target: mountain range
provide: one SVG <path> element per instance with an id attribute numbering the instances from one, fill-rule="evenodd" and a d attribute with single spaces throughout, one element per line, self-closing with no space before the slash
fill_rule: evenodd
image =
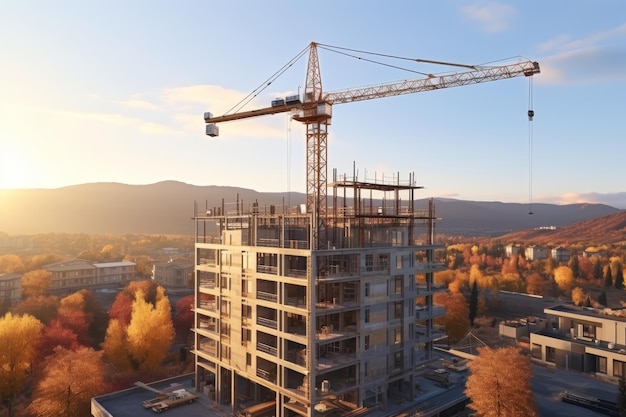
<path id="1" fill-rule="evenodd" d="M 0 231 L 11 235 L 47 233 L 57 232 L 61 233 L 114 234 L 140 233 L 153 234 L 193 234 L 194 203 L 202 210 L 239 200 L 246 207 L 257 200 L 260 206 L 294 206 L 305 202 L 305 195 L 301 193 L 265 193 L 243 188 L 216 186 L 197 186 L 174 181 L 166 181 L 147 185 L 131 185 L 116 183 L 91 183 L 52 189 L 0 189 Z M 531 208 L 528 204 L 493 202 L 483 202 L 436 198 L 435 203 L 436 216 L 442 219 L 437 222 L 436 228 L 439 233 L 468 236 L 497 236 L 528 229 L 550 226 L 561 227 L 623 211 L 604 204 L 571 204 L 567 205 L 533 204 Z M 427 207 L 428 199 L 416 200 L 417 207 Z"/>

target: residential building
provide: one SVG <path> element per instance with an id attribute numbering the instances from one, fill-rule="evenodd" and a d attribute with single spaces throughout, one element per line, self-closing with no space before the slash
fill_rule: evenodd
<path id="1" fill-rule="evenodd" d="M 622 308 L 610 309 L 611 308 L 599 309 L 588 307 L 579 307 L 571 305 L 558 305 L 544 310 L 547 317 L 547 324 L 546 328 L 530 335 L 530 339 L 533 361 L 552 366 L 589 373 L 615 380 L 626 375 L 626 309 Z"/>
<path id="2" fill-rule="evenodd" d="M 330 412 L 340 406 L 388 408 L 390 394 L 404 394 L 406 402 L 416 399 L 418 373 L 433 356 L 433 342 L 442 335 L 433 328 L 433 319 L 446 311 L 433 305 L 433 295 L 444 288 L 434 285 L 434 273 L 444 269 L 444 263 L 436 262 L 436 252 L 445 247 L 434 243 L 434 202 L 423 208 L 416 207 L 415 190 L 420 188 L 410 180 L 403 184 L 398 178 L 391 182 L 335 179 L 332 185 L 332 204 L 319 208 L 319 217 L 298 207 L 269 207 L 263 211 L 256 202 L 246 208 L 240 201 L 207 210 L 195 209 L 195 350 L 196 389 L 223 405 L 239 411 L 252 404 L 273 401 L 274 415 L 288 417 L 317 415 L 319 411 Z"/>
<path id="3" fill-rule="evenodd" d="M 505 253 L 507 257 L 515 257 L 523 251 L 523 249 L 521 245 L 517 244 L 510 244 L 505 247 Z"/>
<path id="4" fill-rule="evenodd" d="M 173 259 L 167 262 L 155 263 L 152 268 L 152 279 L 156 282 L 167 287 L 188 287 L 189 283 L 193 276 L 194 267 L 193 263 L 183 259 Z"/>
<path id="5" fill-rule="evenodd" d="M 134 277 L 134 272 L 136 264 L 132 262 L 120 262 L 90 263 L 89 261 L 78 259 L 73 259 L 66 261 L 46 265 L 42 268 L 52 273 L 50 288 L 52 292 L 64 293 L 79 290 L 85 288 L 104 287 L 113 284 L 122 284 L 132 280 Z"/>
<path id="6" fill-rule="evenodd" d="M 96 267 L 96 286 L 108 286 L 112 284 L 124 284 L 134 279 L 135 273 L 136 263 L 128 261 L 121 261 L 119 262 L 113 262 L 95 263 L 92 265 Z"/>
<path id="7" fill-rule="evenodd" d="M 525 255 L 526 259 L 531 261 L 536 260 L 545 260 L 547 257 L 547 248 L 544 247 L 540 245 L 530 245 L 532 246 L 528 246 L 525 250 Z"/>
<path id="8" fill-rule="evenodd" d="M 555 261 L 559 263 L 563 263 L 568 262 L 571 256 L 570 251 L 567 249 L 561 246 L 551 249 L 551 256 Z"/>
<path id="9" fill-rule="evenodd" d="M 19 301 L 21 297 L 21 282 L 22 274 L 0 274 L 0 301 L 4 301 L 10 305 L 14 303 Z"/>

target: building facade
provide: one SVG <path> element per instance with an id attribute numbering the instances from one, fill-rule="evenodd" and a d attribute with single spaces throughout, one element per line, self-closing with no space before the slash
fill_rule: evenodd
<path id="1" fill-rule="evenodd" d="M 530 335 L 530 339 L 533 361 L 548 365 L 589 373 L 605 378 L 617 380 L 622 376 L 626 376 L 626 309 L 597 309 L 589 307 L 578 307 L 571 305 L 558 305 L 544 310 L 547 316 L 547 324 L 546 328 Z"/>
<path id="2" fill-rule="evenodd" d="M 113 284 L 123 284 L 131 281 L 134 277 L 136 264 L 132 262 L 122 262 L 90 263 L 89 261 L 78 259 L 74 259 L 47 265 L 42 268 L 52 273 L 51 274 L 50 291 L 60 293 L 75 291 L 86 288 L 103 287 L 109 286 Z"/>
<path id="3" fill-rule="evenodd" d="M 173 259 L 168 262 L 154 263 L 152 269 L 152 279 L 156 282 L 167 287 L 177 287 L 181 288 L 188 287 L 190 280 L 193 276 L 194 264 L 182 259 Z"/>
<path id="4" fill-rule="evenodd" d="M 547 248 L 540 245 L 530 245 L 525 250 L 525 255 L 526 259 L 531 261 L 536 260 L 545 260 L 547 257 Z"/>
<path id="5" fill-rule="evenodd" d="M 567 249 L 561 246 L 551 249 L 551 256 L 555 261 L 559 263 L 563 263 L 568 262 L 571 257 L 570 251 Z"/>
<path id="6" fill-rule="evenodd" d="M 0 301 L 3 301 L 9 305 L 18 302 L 21 298 L 21 282 L 22 274 L 0 274 Z"/>
<path id="7" fill-rule="evenodd" d="M 416 396 L 415 378 L 420 366 L 433 357 L 433 342 L 442 335 L 434 330 L 433 319 L 446 311 L 433 306 L 433 294 L 444 289 L 434 284 L 434 272 L 444 269 L 444 264 L 435 261 L 435 253 L 444 246 L 434 244 L 434 204 L 422 209 L 415 207 L 414 191 L 419 188 L 409 180 L 406 185 L 377 182 L 337 181 L 329 185 L 333 188 L 332 201 L 317 224 L 314 216 L 297 207 L 269 207 L 262 210 L 257 203 L 245 209 L 240 203 L 195 212 L 196 234 L 195 275 L 196 313 L 195 345 L 196 389 L 222 404 L 239 411 L 253 404 L 272 403 L 271 415 L 290 417 L 315 415 L 349 406 L 354 408 L 379 407 L 386 408 L 390 393 L 405 393 L 408 402 Z"/>

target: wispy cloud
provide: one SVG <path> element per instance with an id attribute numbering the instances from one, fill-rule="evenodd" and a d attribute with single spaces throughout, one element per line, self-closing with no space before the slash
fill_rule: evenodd
<path id="1" fill-rule="evenodd" d="M 547 203 L 564 205 L 567 204 L 581 204 L 585 203 L 594 204 L 603 204 L 622 209 L 626 209 L 626 192 L 604 193 L 593 192 L 581 193 L 575 193 L 571 192 L 560 195 L 553 196 L 544 195 L 536 196 L 534 201 Z"/>
<path id="2" fill-rule="evenodd" d="M 561 34 L 545 42 L 539 46 L 539 51 L 546 55 L 539 61 L 543 72 L 536 82 L 544 84 L 569 85 L 578 85 L 600 83 L 622 82 L 626 81 L 626 35 L 626 23 L 618 27 L 593 33 L 583 38 L 574 39 L 566 34 Z"/>
<path id="3" fill-rule="evenodd" d="M 517 16 L 518 12 L 513 6 L 499 3 L 495 1 L 480 1 L 469 5 L 463 6 L 460 10 L 463 16 L 467 19 L 475 22 L 479 24 L 481 29 L 486 32 L 493 33 L 501 32 L 507 30 L 511 25 L 512 20 Z"/>

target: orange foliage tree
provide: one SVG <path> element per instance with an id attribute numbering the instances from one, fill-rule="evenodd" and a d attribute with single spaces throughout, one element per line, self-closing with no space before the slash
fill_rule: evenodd
<path id="1" fill-rule="evenodd" d="M 469 320 L 469 310 L 468 303 L 464 295 L 460 292 L 446 292 L 435 294 L 434 299 L 435 304 L 444 306 L 446 310 L 445 316 L 436 319 L 435 323 L 444 326 L 447 335 L 452 343 L 456 342 L 464 337 L 469 330 L 470 323 Z"/>
<path id="2" fill-rule="evenodd" d="M 8 254 L 0 256 L 0 274 L 5 273 L 11 274 L 12 273 L 20 273 L 24 272 L 25 268 L 24 264 L 21 258 L 14 254 Z"/>
<path id="3" fill-rule="evenodd" d="M 497 349 L 492 349 L 488 347 L 479 348 L 479 354 L 473 361 L 469 362 L 470 375 L 467 380 L 465 392 L 470 400 L 469 407 L 477 412 L 481 417 L 533 417 L 537 415 L 535 409 L 534 400 L 531 388 L 531 380 L 532 374 L 529 359 L 521 354 L 516 347 L 508 347 Z"/>
<path id="4" fill-rule="evenodd" d="M 90 404 L 91 398 L 107 392 L 109 388 L 104 379 L 105 370 L 102 361 L 102 352 L 97 352 L 90 348 L 82 348 L 76 351 L 67 350 L 59 347 L 47 359 L 42 378 L 38 383 L 33 395 L 34 399 L 26 410 L 40 417 L 55 417 L 59 416 L 72 417 L 90 416 Z"/>

